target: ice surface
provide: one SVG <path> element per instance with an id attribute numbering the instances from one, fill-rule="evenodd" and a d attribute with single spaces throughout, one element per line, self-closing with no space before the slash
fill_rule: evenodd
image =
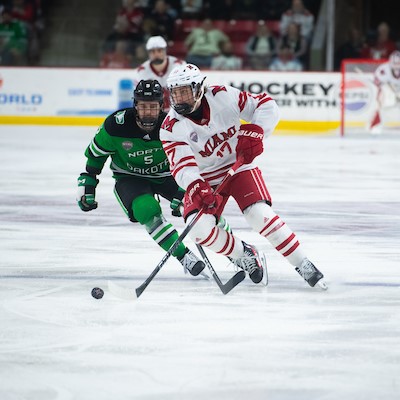
<path id="1" fill-rule="evenodd" d="M 75 203 L 76 180 L 85 163 L 83 152 L 94 133 L 93 128 L 28 127 L 0 126 L 1 167 L 0 172 L 0 400 L 7 400 L 98 400 L 121 399 L 194 400 L 275 400 L 400 399 L 400 138 L 390 137 L 339 138 L 335 137 L 272 137 L 267 140 L 265 154 L 258 160 L 274 202 L 274 208 L 297 234 L 310 258 L 325 273 L 330 289 L 324 292 L 308 287 L 293 269 L 262 237 L 250 231 L 235 204 L 229 201 L 225 214 L 237 234 L 266 252 L 269 262 L 269 287 L 255 286 L 248 278 L 225 297 L 213 282 L 184 275 L 178 262 L 171 258 L 136 303 L 125 302 L 112 297 L 105 284 L 109 278 L 123 286 L 134 288 L 141 284 L 164 256 L 141 227 L 129 223 L 112 194 L 113 182 L 108 168 L 102 173 L 97 197 L 100 208 L 89 213 L 82 213 Z M 225 282 L 233 273 L 223 257 L 209 254 L 214 266 Z M 107 290 L 102 300 L 94 300 L 89 293 L 95 285 Z M 182 220 L 168 217 L 182 231 Z M 169 217 L 168 204 L 162 204 Z M 186 241 L 194 251 L 193 243 Z"/>

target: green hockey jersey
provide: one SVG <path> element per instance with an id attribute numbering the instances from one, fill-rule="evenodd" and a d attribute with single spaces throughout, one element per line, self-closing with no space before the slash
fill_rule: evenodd
<path id="1" fill-rule="evenodd" d="M 104 122 L 99 128 L 95 136 L 85 151 L 85 155 L 87 159 L 86 169 L 88 173 L 97 175 L 100 174 L 108 157 L 112 157 L 110 167 L 113 172 L 113 176 L 117 179 L 124 176 L 133 176 L 145 178 L 154 181 L 160 180 L 171 175 L 168 161 L 159 138 L 159 132 L 161 124 L 166 114 L 162 113 L 154 129 L 150 132 L 144 130 L 139 127 L 136 120 L 136 110 L 133 108 L 127 108 L 115 112 L 107 117 Z"/>

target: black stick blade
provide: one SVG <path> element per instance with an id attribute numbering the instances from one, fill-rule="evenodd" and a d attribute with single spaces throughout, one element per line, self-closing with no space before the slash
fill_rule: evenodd
<path id="1" fill-rule="evenodd" d="M 221 290 L 224 293 L 222 294 L 227 294 L 241 282 L 244 280 L 246 275 L 244 271 L 238 271 L 235 275 L 224 284 L 220 286 Z"/>

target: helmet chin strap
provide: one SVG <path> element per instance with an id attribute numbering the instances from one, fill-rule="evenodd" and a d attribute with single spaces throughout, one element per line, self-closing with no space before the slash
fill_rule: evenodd
<path id="1" fill-rule="evenodd" d="M 204 93 L 204 88 L 203 83 L 205 78 L 204 78 L 200 85 L 200 87 L 199 91 L 197 95 L 197 99 L 196 99 L 192 109 L 191 112 L 191 113 L 197 110 L 199 107 L 201 103 Z"/>
<path id="2" fill-rule="evenodd" d="M 137 114 L 136 116 L 136 120 L 139 127 L 144 130 L 149 132 L 153 130 L 156 124 L 157 120 L 153 120 L 153 119 L 146 122 L 146 121 L 141 120 Z"/>

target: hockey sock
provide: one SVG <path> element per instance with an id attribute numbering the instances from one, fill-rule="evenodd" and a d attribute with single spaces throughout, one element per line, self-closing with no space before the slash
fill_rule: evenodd
<path id="1" fill-rule="evenodd" d="M 243 256 L 243 248 L 242 241 L 222 228 L 216 225 L 215 216 L 208 214 L 203 214 L 199 221 L 195 224 L 190 233 L 191 239 L 217 253 L 234 258 L 238 258 Z"/>
<path id="2" fill-rule="evenodd" d="M 232 233 L 232 230 L 227 220 L 221 215 L 219 218 L 217 226 L 230 233 Z"/>
<path id="3" fill-rule="evenodd" d="M 306 257 L 298 240 L 295 234 L 285 223 L 272 209 L 268 204 L 259 202 L 247 208 L 244 212 L 245 217 L 251 227 L 269 240 L 269 241 L 275 248 L 279 252 L 294 266 L 299 266 Z"/>
<path id="4" fill-rule="evenodd" d="M 377 113 L 375 114 L 373 119 L 371 123 L 371 128 L 375 127 L 375 126 L 380 124 L 381 120 L 380 117 L 379 112 L 375 112 Z"/>
<path id="5" fill-rule="evenodd" d="M 136 198 L 132 204 L 133 213 L 137 221 L 143 225 L 144 225 L 147 231 L 155 242 L 166 251 L 172 246 L 179 236 L 177 232 L 171 224 L 164 217 L 161 212 L 161 208 L 158 201 L 152 196 L 148 194 L 146 194 Z M 177 249 L 173 252 L 173 256 L 180 258 L 185 254 L 186 248 L 184 244 L 180 243 Z"/>

